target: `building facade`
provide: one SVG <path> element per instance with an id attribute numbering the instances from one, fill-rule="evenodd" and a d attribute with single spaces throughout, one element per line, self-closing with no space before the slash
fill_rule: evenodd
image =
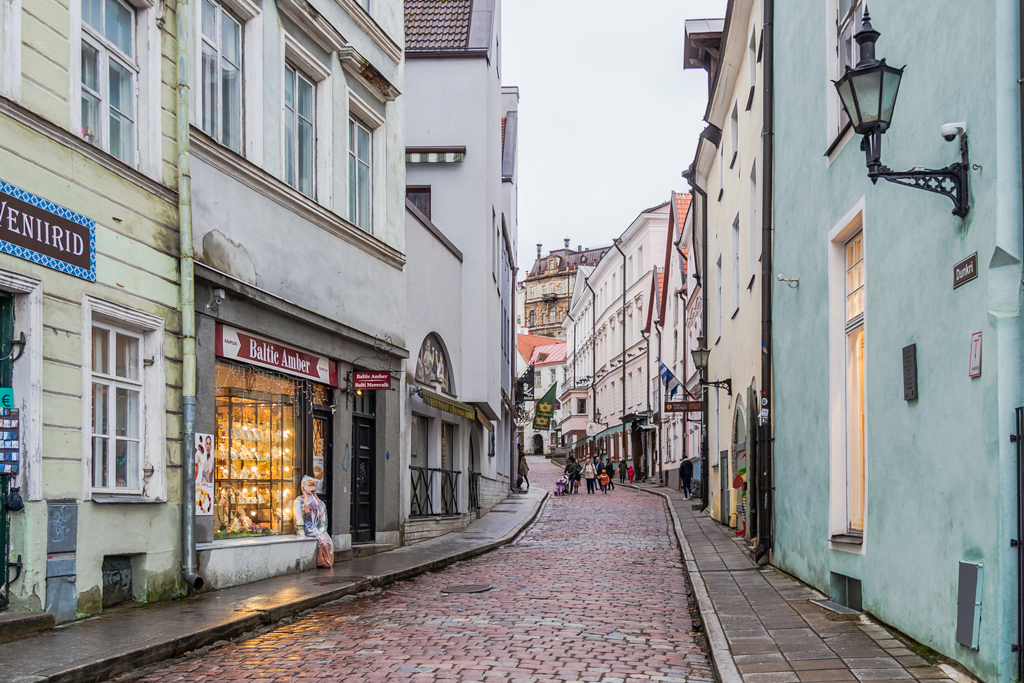
<path id="1" fill-rule="evenodd" d="M 501 85 L 500 3 L 435 0 L 406 0 L 406 94 L 407 126 L 406 167 L 409 229 L 425 246 L 417 261 L 436 253 L 436 262 L 418 262 L 409 271 L 408 336 L 416 352 L 407 363 L 409 435 L 401 500 L 405 538 L 413 542 L 463 528 L 508 494 L 517 465 L 515 407 L 512 401 L 515 354 L 514 333 L 518 171 L 517 165 L 518 89 Z M 461 309 L 449 305 L 453 299 L 461 300 Z M 446 367 L 445 378 L 436 369 Z"/>
<path id="2" fill-rule="evenodd" d="M 405 241 L 403 68 L 403 14 L 400 0 L 368 3 L 206 2 L 192 4 L 194 35 L 188 50 L 195 68 L 191 128 L 192 219 L 196 258 L 197 362 L 196 428 L 197 494 L 195 525 L 199 573 L 208 588 L 225 587 L 314 566 L 316 540 L 298 535 L 294 505 L 302 476 L 312 477 L 326 508 L 335 550 L 343 553 L 354 544 L 400 544 L 403 474 L 395 454 L 402 452 L 405 402 L 399 374 L 408 352 L 405 335 Z M 353 391 L 353 372 L 392 372 L 391 390 Z"/>
<path id="3" fill-rule="evenodd" d="M 537 258 L 526 278 L 522 282 L 524 292 L 522 325 L 533 335 L 563 338 L 564 332 L 562 324 L 569 309 L 578 267 L 596 264 L 611 247 L 585 249 L 581 246 L 574 251 L 569 248 L 569 239 L 564 239 L 564 249 L 550 251 L 547 257 L 542 257 L 542 244 L 537 244 Z"/>
<path id="4" fill-rule="evenodd" d="M 554 385 L 556 397 L 562 384 L 565 380 L 565 371 L 567 346 L 564 341 L 549 340 L 528 335 L 519 335 L 520 345 L 520 356 L 524 358 L 521 375 L 533 368 L 534 375 L 534 400 L 525 402 L 526 409 L 523 421 L 519 425 L 519 444 L 524 453 L 536 455 L 550 454 L 561 445 L 561 423 L 565 414 L 565 405 L 560 406 L 556 399 L 556 408 L 550 422 L 550 429 L 538 430 L 534 428 L 535 403 L 538 403 Z M 541 345 L 533 345 L 528 342 L 544 341 Z"/>
<path id="5" fill-rule="evenodd" d="M 959 662 L 984 681 L 1019 680 L 1019 547 L 1013 547 L 1018 517 L 1018 444 L 1006 437 L 1020 432 L 1015 420 L 1024 401 L 1022 378 L 1021 261 L 1021 114 L 1019 103 L 1020 20 L 1017 3 L 985 1 L 965 13 L 957 2 L 931 2 L 926 13 L 902 3 L 871 4 L 871 24 L 880 34 L 876 55 L 894 65 L 906 65 L 889 129 L 881 138 L 881 161 L 899 170 L 920 164 L 936 169 L 961 160 L 961 143 L 970 147 L 969 210 L 964 218 L 951 214 L 951 197 L 869 179 L 862 151 L 831 82 L 861 59 L 854 38 L 868 17 L 863 2 L 809 1 L 775 4 L 776 45 L 809 45 L 808 50 L 778 50 L 775 58 L 776 118 L 775 267 L 788 282 L 776 284 L 773 299 L 776 467 L 774 564 L 839 601 L 866 611 L 932 649 Z M 949 121 L 966 122 L 963 133 L 938 133 Z M 957 45 L 957 49 L 924 54 L 924 45 Z M 963 60 L 963 51 L 981 46 L 976 59 Z"/>
<path id="6" fill-rule="evenodd" d="M 596 456 L 614 461 L 629 460 L 640 477 L 648 476 L 654 471 L 656 440 L 653 436 L 653 408 L 657 386 L 650 381 L 656 362 L 647 333 L 647 306 L 656 280 L 664 275 L 658 267 L 664 261 L 670 206 L 666 202 L 640 213 L 591 271 L 577 279 L 570 308 L 563 323 L 569 345 L 566 373 L 575 379 L 564 383 L 559 400 L 573 412 L 563 421 L 563 434 L 572 437 L 570 446 L 576 456 Z M 580 436 L 579 399 L 587 398 L 589 392 L 589 419 Z"/>
<path id="7" fill-rule="evenodd" d="M 0 6 L 0 358 L 0 385 L 7 393 L 3 411 L 6 447 L 0 455 L 0 501 L 10 529 L 0 527 L 0 563 L 14 563 L 0 587 L 0 609 L 53 612 L 58 622 L 87 616 L 124 601 L 146 602 L 175 597 L 184 589 L 179 543 L 182 508 L 181 387 L 182 355 L 178 265 L 179 241 L 174 81 L 175 8 L 161 4 L 121 2 L 61 4 L 30 0 Z M 11 487 L 18 487 L 26 506 L 10 513 L 4 503 Z"/>

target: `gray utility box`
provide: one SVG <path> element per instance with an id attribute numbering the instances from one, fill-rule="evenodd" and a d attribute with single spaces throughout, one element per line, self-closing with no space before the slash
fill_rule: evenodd
<path id="1" fill-rule="evenodd" d="M 970 648 L 977 650 L 979 646 L 979 636 L 981 616 L 983 584 L 983 563 L 959 562 L 958 598 L 956 636 L 957 642 Z"/>

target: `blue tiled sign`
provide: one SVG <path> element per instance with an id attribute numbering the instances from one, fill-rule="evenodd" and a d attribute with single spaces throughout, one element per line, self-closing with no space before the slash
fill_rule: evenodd
<path id="1" fill-rule="evenodd" d="M 96 280 L 95 221 L 0 180 L 0 251 L 92 282 Z"/>

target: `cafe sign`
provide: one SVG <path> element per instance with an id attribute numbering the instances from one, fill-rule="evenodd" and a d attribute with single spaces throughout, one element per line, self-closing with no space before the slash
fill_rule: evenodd
<path id="1" fill-rule="evenodd" d="M 215 352 L 217 356 L 242 361 L 250 364 L 334 386 L 338 386 L 337 365 L 335 361 L 225 325 L 218 323 L 216 327 L 216 341 Z"/>
<path id="2" fill-rule="evenodd" d="M 96 280 L 95 222 L 83 216 L 0 180 L 0 251 L 92 282 Z"/>

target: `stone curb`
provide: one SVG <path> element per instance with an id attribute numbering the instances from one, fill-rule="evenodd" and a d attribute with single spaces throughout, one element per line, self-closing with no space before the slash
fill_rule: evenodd
<path id="1" fill-rule="evenodd" d="M 153 642 L 141 647 L 120 652 L 101 660 L 74 664 L 48 675 L 19 677 L 15 683 L 90 683 L 103 680 L 173 658 L 220 641 L 235 638 L 263 626 L 271 625 L 285 618 L 371 588 L 382 587 L 488 553 L 513 541 L 536 519 L 548 497 L 549 492 L 537 489 L 543 493 L 532 512 L 508 534 L 470 549 L 406 568 L 369 577 L 364 581 L 344 585 L 317 595 L 266 610 L 253 611 L 230 622 L 197 631 L 185 638 L 176 638 L 161 642 Z"/>
<path id="2" fill-rule="evenodd" d="M 703 576 L 698 567 L 682 528 L 680 520 L 668 494 L 662 492 L 639 487 L 633 484 L 622 484 L 638 491 L 662 497 L 673 520 L 674 532 L 679 542 L 685 565 L 703 623 L 712 657 L 712 666 L 716 680 L 720 683 L 743 683 L 743 679 L 732 656 L 721 624 L 707 590 Z"/>

